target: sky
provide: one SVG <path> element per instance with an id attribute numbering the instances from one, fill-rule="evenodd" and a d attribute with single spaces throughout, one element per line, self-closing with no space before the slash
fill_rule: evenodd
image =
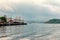
<path id="1" fill-rule="evenodd" d="M 51 19 L 60 19 L 60 0 L 0 0 L 0 16 L 5 15 L 7 15 L 9 17 L 14 17 L 12 18 L 19 17 L 20 16 L 26 20 L 37 21 L 45 21 Z"/>

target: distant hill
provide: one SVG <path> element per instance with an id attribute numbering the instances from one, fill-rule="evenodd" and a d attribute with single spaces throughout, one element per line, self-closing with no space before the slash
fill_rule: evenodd
<path id="1" fill-rule="evenodd" d="M 60 19 L 51 19 L 46 22 L 44 23 L 60 23 Z"/>

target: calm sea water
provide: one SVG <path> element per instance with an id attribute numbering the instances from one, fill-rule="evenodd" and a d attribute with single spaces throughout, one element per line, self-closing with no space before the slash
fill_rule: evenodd
<path id="1" fill-rule="evenodd" d="M 2 27 L 4 26 L 0 27 L 0 36 L 2 36 L 6 35 L 7 37 L 11 37 L 12 39 L 10 40 L 60 40 L 60 24 L 49 24 L 37 23 L 29 23 L 26 25 L 22 25 L 10 26 L 6 26 Z"/>

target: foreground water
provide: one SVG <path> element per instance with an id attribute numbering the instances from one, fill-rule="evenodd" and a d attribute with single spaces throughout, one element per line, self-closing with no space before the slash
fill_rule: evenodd
<path id="1" fill-rule="evenodd" d="M 2 37 L 2 38 L 8 38 L 6 40 L 60 40 L 60 24 L 43 24 L 43 23 L 32 23 L 27 25 L 19 25 L 19 26 L 4 26 L 4 27 L 2 26 L 2 27 L 0 27 L 0 37 L 2 36 L 4 36 L 4 35 L 8 37 Z M 0 38 L 0 40 L 3 40 Z M 4 40 L 5 40 L 5 39 Z"/>

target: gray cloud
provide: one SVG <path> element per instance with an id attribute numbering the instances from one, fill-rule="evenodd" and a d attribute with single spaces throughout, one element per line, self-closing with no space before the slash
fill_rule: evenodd
<path id="1" fill-rule="evenodd" d="M 60 13 L 55 11 L 58 10 L 60 10 L 59 8 L 60 7 L 55 4 L 51 2 L 47 2 L 47 3 L 39 5 L 35 4 L 30 3 L 32 4 L 22 3 L 16 3 L 10 4 L 9 2 L 8 6 L 9 5 L 7 9 L 5 7 L 4 9 L 2 8 L 1 7 L 0 12 L 3 12 L 3 14 L 6 14 L 11 17 L 21 16 L 25 18 L 27 20 L 31 20 L 42 21 L 47 20 L 53 18 L 59 18 L 60 17 Z M 56 7 L 55 8 L 55 6 L 56 6 Z M 10 8 L 10 9 L 9 10 L 9 8 Z M 59 9 L 57 9 L 57 8 L 58 8 Z M 57 10 L 55 10 L 55 9 L 56 9 Z"/>

